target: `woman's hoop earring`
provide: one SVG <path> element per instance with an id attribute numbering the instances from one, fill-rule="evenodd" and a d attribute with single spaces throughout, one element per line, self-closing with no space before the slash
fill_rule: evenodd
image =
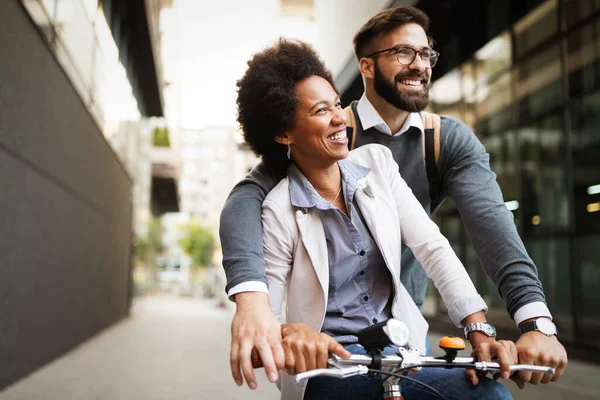
<path id="1" fill-rule="evenodd" d="M 291 145 L 289 141 L 287 144 L 287 158 L 290 159 L 291 159 Z"/>

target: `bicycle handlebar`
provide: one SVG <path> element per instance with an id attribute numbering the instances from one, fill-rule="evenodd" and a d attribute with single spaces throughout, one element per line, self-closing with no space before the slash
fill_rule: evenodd
<path id="1" fill-rule="evenodd" d="M 500 371 L 500 364 L 497 362 L 481 362 L 473 357 L 457 357 L 449 364 L 455 364 L 455 367 L 459 367 L 474 364 L 476 369 L 489 371 L 496 370 Z M 371 365 L 372 357 L 368 355 L 353 355 L 348 359 L 342 359 L 334 355 L 330 360 L 338 365 L 343 366 Z M 538 372 L 555 374 L 554 368 L 544 366 L 540 366 L 525 364 L 512 364 L 509 371 L 517 371 L 526 370 L 532 372 Z M 420 361 L 420 365 L 409 365 L 414 367 L 421 366 L 435 366 L 443 364 L 448 364 L 447 360 L 442 357 L 426 356 L 419 356 Z M 406 364 L 402 357 L 395 355 L 381 355 L 382 359 L 381 363 L 382 367 L 394 367 Z"/>
<path id="2" fill-rule="evenodd" d="M 500 364 L 497 362 L 487 362 L 479 361 L 473 357 L 455 357 L 450 363 L 445 357 L 421 356 L 409 351 L 404 351 L 404 356 L 394 355 L 381 355 L 381 367 L 389 368 L 392 367 L 398 367 L 419 369 L 425 367 L 472 368 L 484 372 L 500 372 Z M 344 378 L 355 375 L 366 374 L 373 361 L 372 356 L 368 355 L 353 355 L 348 359 L 342 359 L 335 355 L 327 361 L 332 368 L 312 370 L 295 375 L 298 381 L 316 376 L 331 376 L 340 378 Z M 509 366 L 510 372 L 522 371 L 548 373 L 554 375 L 556 372 L 554 368 L 543 366 L 524 364 L 514 364 Z M 251 355 L 253 368 L 259 368 L 263 366 L 259 353 L 253 350 Z"/>
<path id="3" fill-rule="evenodd" d="M 407 357 L 410 353 L 409 350 L 404 357 L 396 355 L 381 355 L 381 367 L 391 368 L 396 367 L 404 369 L 418 369 L 426 367 L 472 368 L 479 371 L 496 373 L 501 371 L 499 362 L 486 362 L 478 361 L 472 357 L 456 357 L 453 361 L 449 362 L 443 357 L 422 356 L 414 355 Z M 348 359 L 342 359 L 334 355 L 335 356 L 327 361 L 331 368 L 313 370 L 297 374 L 295 379 L 299 381 L 317 376 L 328 376 L 344 378 L 356 375 L 366 374 L 369 370 L 369 366 L 373 362 L 371 355 L 353 355 Z M 510 372 L 522 371 L 537 372 L 555 374 L 555 369 L 551 367 L 523 364 L 514 364 L 509 366 Z"/>

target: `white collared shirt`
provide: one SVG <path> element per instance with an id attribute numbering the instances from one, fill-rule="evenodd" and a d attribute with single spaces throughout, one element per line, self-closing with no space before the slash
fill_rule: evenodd
<path id="1" fill-rule="evenodd" d="M 393 136 L 399 135 L 407 131 L 412 126 L 418 128 L 422 133 L 424 130 L 421 114 L 414 112 L 409 114 L 401 129 L 397 133 L 392 133 L 391 130 L 367 98 L 364 92 L 357 105 L 357 111 L 358 117 L 364 130 L 374 127 L 377 130 L 388 135 Z"/>

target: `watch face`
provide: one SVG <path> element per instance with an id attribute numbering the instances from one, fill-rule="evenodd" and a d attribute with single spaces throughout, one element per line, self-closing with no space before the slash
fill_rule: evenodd
<path id="1" fill-rule="evenodd" d="M 484 329 L 486 334 L 491 337 L 496 335 L 496 330 L 493 326 L 488 324 L 484 324 Z"/>
<path id="2" fill-rule="evenodd" d="M 547 335 L 553 335 L 557 332 L 555 324 L 553 322 L 546 318 L 540 318 L 536 320 L 536 325 L 539 331 Z"/>

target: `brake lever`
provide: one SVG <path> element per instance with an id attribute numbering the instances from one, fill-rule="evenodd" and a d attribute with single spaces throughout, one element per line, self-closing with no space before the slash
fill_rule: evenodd
<path id="1" fill-rule="evenodd" d="M 323 369 L 317 369 L 297 374 L 295 378 L 297 382 L 314 377 L 319 376 L 326 376 L 335 377 L 341 379 L 357 375 L 363 375 L 368 373 L 368 367 L 363 365 L 351 366 L 343 367 L 338 364 L 335 359 L 329 359 L 328 364 L 331 368 Z"/>

